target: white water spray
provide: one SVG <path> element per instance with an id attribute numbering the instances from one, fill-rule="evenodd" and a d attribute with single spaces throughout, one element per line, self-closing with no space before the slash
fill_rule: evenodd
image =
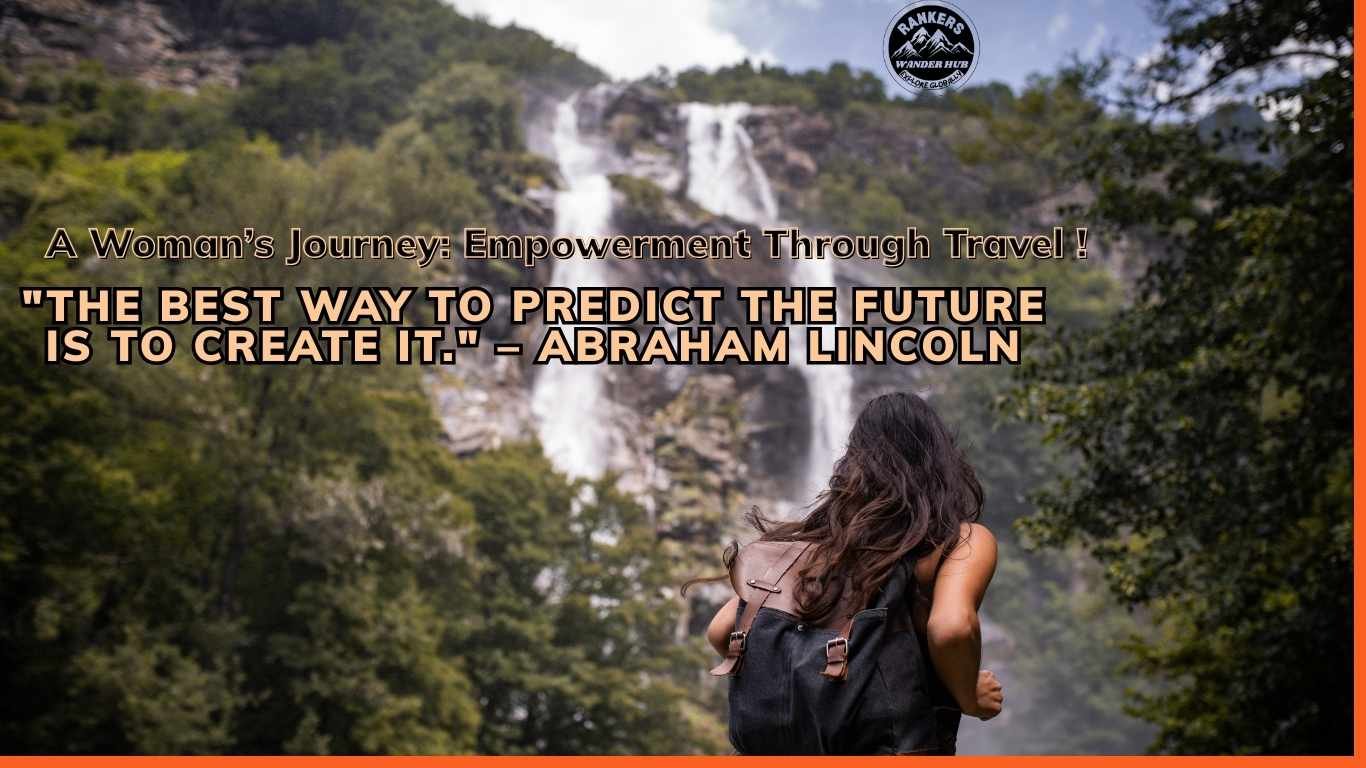
<path id="1" fill-rule="evenodd" d="M 710 211 L 766 228 L 779 223 L 779 209 L 768 178 L 754 156 L 752 140 L 742 123 L 751 108 L 743 103 L 718 105 L 693 103 L 681 107 L 687 124 L 688 150 L 688 198 Z M 792 363 L 807 382 L 811 436 L 803 468 L 802 487 L 794 499 L 800 504 L 806 503 L 824 488 L 835 460 L 842 453 L 852 424 L 852 377 L 848 367 L 836 365 L 808 365 L 806 361 L 806 328 L 793 328 Z M 835 287 L 834 263 L 827 259 L 788 260 L 791 270 L 789 283 L 797 287 Z M 822 326 L 821 335 L 830 342 L 834 329 Z"/>
<path id="2" fill-rule="evenodd" d="M 613 447 L 611 412 L 603 366 L 549 364 L 539 372 L 532 393 L 532 406 L 544 452 L 560 470 L 574 477 L 598 478 L 607 468 Z M 612 194 L 609 178 L 601 171 L 601 157 L 580 137 L 575 98 L 558 105 L 552 139 L 553 150 L 566 186 L 555 197 L 555 235 L 600 236 L 610 234 Z M 568 288 L 611 286 L 612 280 L 603 261 L 587 259 L 556 260 L 553 284 Z"/>

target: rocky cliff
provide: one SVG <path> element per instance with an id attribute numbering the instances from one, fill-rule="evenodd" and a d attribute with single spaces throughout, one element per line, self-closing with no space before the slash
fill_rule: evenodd
<path id="1" fill-rule="evenodd" d="M 32 72 L 47 67 L 70 67 L 86 61 L 97 61 L 111 74 L 131 78 L 147 86 L 193 92 L 206 85 L 237 86 L 245 66 L 270 55 L 259 36 L 244 29 L 198 28 L 189 14 L 177 6 L 137 0 L 109 3 L 90 0 L 13 0 L 0 9 L 0 63 L 16 72 Z"/>

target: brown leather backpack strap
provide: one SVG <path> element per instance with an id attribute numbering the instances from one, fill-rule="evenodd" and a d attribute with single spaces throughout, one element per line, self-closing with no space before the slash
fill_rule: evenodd
<path id="1" fill-rule="evenodd" d="M 848 668 L 849 639 L 854 621 L 854 616 L 850 615 L 840 622 L 836 637 L 826 643 L 826 665 L 821 674 L 828 679 L 843 680 L 847 677 Z"/>
<path id="2" fill-rule="evenodd" d="M 746 645 L 746 638 L 758 612 L 771 595 L 782 591 L 778 585 L 784 576 L 810 547 L 810 542 L 791 542 L 787 548 L 769 567 L 760 579 L 750 579 L 745 583 L 749 590 L 744 609 L 738 617 L 734 631 L 729 634 L 726 657 L 709 673 L 715 676 L 730 676 L 739 671 Z"/>

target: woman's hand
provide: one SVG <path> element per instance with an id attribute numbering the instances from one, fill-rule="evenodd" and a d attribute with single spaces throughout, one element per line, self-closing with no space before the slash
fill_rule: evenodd
<path id="1" fill-rule="evenodd" d="M 990 670 L 982 670 L 979 674 L 977 683 L 975 704 L 973 711 L 964 713 L 985 721 L 997 716 L 1002 710 L 1004 700 L 1002 684 Z"/>

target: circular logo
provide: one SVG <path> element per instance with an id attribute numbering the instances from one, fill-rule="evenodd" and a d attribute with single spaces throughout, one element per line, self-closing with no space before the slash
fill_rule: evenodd
<path id="1" fill-rule="evenodd" d="M 960 85 L 970 77 L 977 63 L 979 38 L 972 22 L 958 7 L 946 2 L 916 2 L 900 10 L 888 26 L 884 36 L 885 63 L 893 78 L 909 91 L 946 89 Z"/>

